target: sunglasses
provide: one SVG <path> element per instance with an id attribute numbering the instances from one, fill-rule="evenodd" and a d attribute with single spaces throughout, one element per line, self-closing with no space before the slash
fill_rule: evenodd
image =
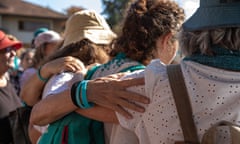
<path id="1" fill-rule="evenodd" d="M 16 51 L 16 49 L 12 46 L 5 48 L 1 50 L 0 49 L 0 53 L 9 53 L 13 51 Z"/>

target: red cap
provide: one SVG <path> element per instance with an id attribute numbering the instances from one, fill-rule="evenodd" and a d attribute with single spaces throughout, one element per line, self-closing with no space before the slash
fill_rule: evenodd
<path id="1" fill-rule="evenodd" d="M 16 50 L 22 47 L 22 43 L 19 41 L 13 41 L 8 38 L 6 34 L 2 31 L 0 31 L 0 50 L 4 49 L 8 47 L 12 47 L 16 49 L 14 50 Z"/>

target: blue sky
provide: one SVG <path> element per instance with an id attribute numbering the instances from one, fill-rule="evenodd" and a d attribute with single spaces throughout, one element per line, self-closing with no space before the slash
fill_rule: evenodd
<path id="1" fill-rule="evenodd" d="M 42 5 L 40 6 L 48 7 L 59 12 L 63 12 L 68 8 L 72 6 L 79 6 L 83 7 L 87 9 L 93 9 L 99 13 L 103 12 L 102 11 L 102 5 L 101 0 L 24 0 L 32 3 Z M 185 10 L 187 17 L 187 18 L 195 11 L 199 4 L 199 0 L 176 0 Z"/>
<path id="2" fill-rule="evenodd" d="M 68 8 L 72 6 L 79 6 L 83 7 L 87 9 L 93 9 L 98 12 L 101 13 L 102 11 L 102 5 L 101 0 L 23 0 L 25 1 L 40 5 L 46 7 L 48 7 L 59 12 L 63 12 Z"/>

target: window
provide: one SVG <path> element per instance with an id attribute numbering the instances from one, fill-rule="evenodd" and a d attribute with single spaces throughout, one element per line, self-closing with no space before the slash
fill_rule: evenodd
<path id="1" fill-rule="evenodd" d="M 40 27 L 50 28 L 50 23 L 46 22 L 32 21 L 20 21 L 19 20 L 18 25 L 19 30 L 24 31 L 33 31 L 39 28 Z"/>

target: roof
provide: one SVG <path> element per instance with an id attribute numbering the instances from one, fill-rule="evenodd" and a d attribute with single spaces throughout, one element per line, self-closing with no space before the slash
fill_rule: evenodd
<path id="1" fill-rule="evenodd" d="M 44 18 L 61 19 L 66 19 L 67 17 L 67 16 L 63 14 L 52 10 L 48 8 L 42 7 L 38 5 L 33 4 L 28 2 L 26 2 L 22 0 L 0 0 L 0 15 L 9 15 L 20 16 L 24 16 Z"/>

